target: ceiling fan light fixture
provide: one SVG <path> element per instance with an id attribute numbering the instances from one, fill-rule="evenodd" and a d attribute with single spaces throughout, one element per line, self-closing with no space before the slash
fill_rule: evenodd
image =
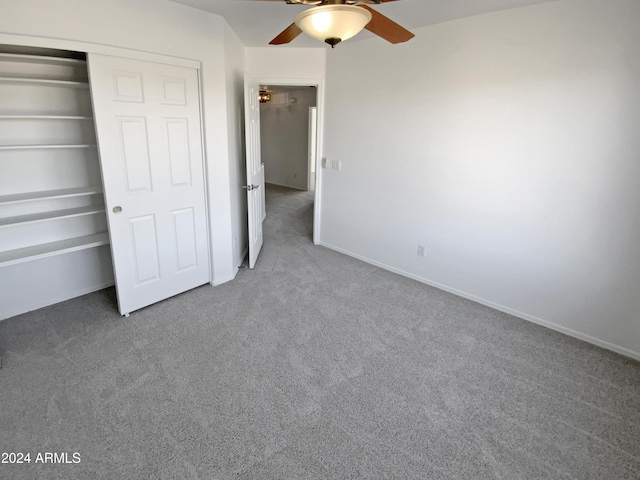
<path id="1" fill-rule="evenodd" d="M 325 5 L 306 10 L 298 15 L 295 20 L 295 24 L 304 32 L 311 37 L 320 41 L 328 43 L 333 47 L 338 43 L 354 36 L 358 33 L 371 21 L 372 15 L 368 10 L 356 6 L 348 5 Z"/>

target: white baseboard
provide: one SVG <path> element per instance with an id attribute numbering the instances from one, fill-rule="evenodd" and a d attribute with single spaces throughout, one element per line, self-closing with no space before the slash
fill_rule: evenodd
<path id="1" fill-rule="evenodd" d="M 0 321 L 19 315 L 62 302 L 87 294 L 107 288 L 111 287 L 115 285 L 113 281 L 112 281 L 76 290 L 72 292 L 67 292 L 63 295 L 57 295 L 46 298 L 33 303 L 26 307 L 5 312 L 0 313 Z"/>
<path id="2" fill-rule="evenodd" d="M 321 241 L 320 245 L 330 249 L 357 259 L 372 265 L 415 280 L 442 290 L 514 316 L 548 328 L 595 345 L 620 354 L 640 361 L 640 352 L 636 352 L 563 326 L 537 317 L 499 304 L 431 280 L 385 264 Z"/>
<path id="3" fill-rule="evenodd" d="M 227 275 L 216 279 L 209 283 L 213 286 L 218 286 L 228 282 L 234 280 L 237 274 L 237 271 L 232 274 Z"/>
<path id="4" fill-rule="evenodd" d="M 234 280 L 238 274 L 240 266 L 241 266 L 248 254 L 248 246 L 247 246 L 240 257 L 236 261 L 236 268 L 229 274 L 215 279 L 210 282 L 210 285 L 215 286 L 221 285 L 230 281 Z"/>

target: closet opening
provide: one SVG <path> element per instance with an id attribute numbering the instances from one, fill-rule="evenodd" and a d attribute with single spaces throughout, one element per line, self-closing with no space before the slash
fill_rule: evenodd
<path id="1" fill-rule="evenodd" d="M 94 121 L 87 69 L 86 54 L 74 51 L 7 45 L 0 45 L 0 197 L 0 289 L 3 293 L 3 301 L 0 307 L 0 320 L 111 286 L 114 282 Z"/>

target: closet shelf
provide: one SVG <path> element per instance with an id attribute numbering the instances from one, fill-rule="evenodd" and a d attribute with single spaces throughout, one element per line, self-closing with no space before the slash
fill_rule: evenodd
<path id="1" fill-rule="evenodd" d="M 94 144 L 74 144 L 56 145 L 14 145 L 0 146 L 0 150 L 23 150 L 46 149 L 67 149 L 88 148 L 92 148 L 97 146 Z"/>
<path id="2" fill-rule="evenodd" d="M 109 244 L 109 238 L 108 233 L 104 232 L 88 236 L 80 237 L 33 246 L 4 252 L 0 252 L 0 267 L 13 265 L 25 262 L 54 256 L 77 251 Z"/>
<path id="3" fill-rule="evenodd" d="M 44 84 L 68 87 L 81 88 L 89 88 L 88 82 L 73 81 L 67 80 L 60 80 L 43 78 L 23 77 L 10 77 L 4 76 L 0 78 L 0 82 L 9 83 L 29 83 Z"/>
<path id="4" fill-rule="evenodd" d="M 103 204 L 98 206 L 93 206 L 59 210 L 16 216 L 4 218 L 0 218 L 0 227 L 45 221 L 55 219 L 69 218 L 96 214 L 105 212 L 105 208 Z"/>
<path id="5" fill-rule="evenodd" d="M 12 61 L 16 62 L 41 64 L 58 65 L 85 65 L 87 61 L 78 59 L 59 57 L 54 57 L 34 55 L 18 54 L 4 53 L 0 53 L 0 60 Z"/>
<path id="6" fill-rule="evenodd" d="M 94 118 L 91 116 L 67 115 L 0 115 L 0 120 L 91 120 Z"/>
<path id="7" fill-rule="evenodd" d="M 64 198 L 93 195 L 102 193 L 102 188 L 97 186 L 92 186 L 90 187 L 72 188 L 31 192 L 0 196 L 0 205 L 26 202 L 40 200 Z"/>

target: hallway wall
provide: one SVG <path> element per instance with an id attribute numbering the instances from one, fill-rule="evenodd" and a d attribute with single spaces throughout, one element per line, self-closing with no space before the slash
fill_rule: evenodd
<path id="1" fill-rule="evenodd" d="M 301 190 L 307 190 L 309 173 L 309 143 L 308 139 L 309 127 L 309 108 L 316 106 L 316 88 L 305 87 L 286 89 L 279 88 L 276 95 L 284 95 L 283 103 L 269 102 L 261 104 L 261 150 L 262 160 L 265 165 L 265 179 L 267 183 L 284 186 Z"/>

